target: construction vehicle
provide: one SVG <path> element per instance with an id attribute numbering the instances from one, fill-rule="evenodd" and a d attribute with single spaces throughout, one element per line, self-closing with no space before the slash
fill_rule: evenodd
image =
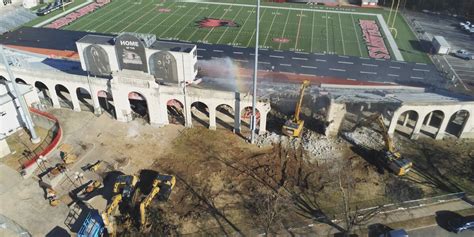
<path id="1" fill-rule="evenodd" d="M 113 219 L 113 215 L 111 215 L 115 212 L 123 198 L 122 194 L 116 194 L 112 199 L 112 201 L 101 214 L 102 220 L 109 236 L 115 236 L 115 222 Z"/>
<path id="2" fill-rule="evenodd" d="M 149 206 L 156 195 L 162 200 L 168 200 L 170 194 L 176 182 L 176 178 L 174 176 L 166 175 L 157 175 L 152 184 L 152 188 L 150 192 L 142 202 L 141 202 L 139 207 L 140 211 L 140 223 L 142 228 L 147 226 L 146 212 L 146 208 Z"/>
<path id="3" fill-rule="evenodd" d="M 135 188 L 138 181 L 138 177 L 134 175 L 120 175 L 122 176 L 118 176 L 116 181 L 114 184 L 114 190 L 113 188 L 114 193 L 118 193 L 121 192 L 124 198 L 130 198 L 133 194 Z"/>
<path id="4" fill-rule="evenodd" d="M 375 120 L 380 127 L 382 136 L 383 136 L 385 148 L 384 151 L 384 163 L 387 167 L 390 170 L 398 176 L 402 176 L 409 172 L 413 165 L 411 161 L 407 159 L 402 157 L 400 153 L 396 151 L 392 138 L 389 136 L 388 131 L 385 125 L 383 116 L 380 114 L 375 114 L 362 121 L 357 124 L 357 125 L 353 127 L 352 132 L 357 128 L 361 126 L 366 126 L 370 124 Z"/>
<path id="5" fill-rule="evenodd" d="M 301 86 L 300 91 L 299 99 L 296 105 L 295 112 L 294 116 L 289 120 L 286 121 L 282 128 L 282 133 L 288 136 L 293 137 L 300 137 L 302 133 L 302 130 L 304 126 L 304 120 L 301 120 L 300 117 L 301 109 L 304 96 L 304 92 L 306 88 L 311 84 L 308 80 L 305 80 Z"/>

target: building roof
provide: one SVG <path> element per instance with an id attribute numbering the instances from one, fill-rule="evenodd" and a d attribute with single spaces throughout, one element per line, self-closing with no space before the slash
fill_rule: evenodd
<path id="1" fill-rule="evenodd" d="M 96 44 L 103 45 L 114 45 L 114 39 L 115 37 L 111 35 L 101 35 L 89 34 L 78 40 L 77 42 L 84 43 Z"/>

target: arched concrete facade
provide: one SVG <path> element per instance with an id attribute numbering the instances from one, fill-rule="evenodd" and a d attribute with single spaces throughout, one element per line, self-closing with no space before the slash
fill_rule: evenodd
<path id="1" fill-rule="evenodd" d="M 101 114 L 102 110 L 99 102 L 98 91 L 105 91 L 112 95 L 115 111 L 115 116 L 118 121 L 127 122 L 133 119 L 128 97 L 130 92 L 137 92 L 147 99 L 147 104 L 150 124 L 159 126 L 163 126 L 169 124 L 167 109 L 167 102 L 172 99 L 176 99 L 185 105 L 185 125 L 192 128 L 191 104 L 195 102 L 202 102 L 208 107 L 209 113 L 209 129 L 216 129 L 216 109 L 218 105 L 226 104 L 232 108 L 234 112 L 234 132 L 240 132 L 241 128 L 241 110 L 246 107 L 252 105 L 252 97 L 238 93 L 197 88 L 189 86 L 187 88 L 186 96 L 184 96 L 183 88 L 178 86 L 163 86 L 156 83 L 154 77 L 148 74 L 124 70 L 114 74 L 112 79 L 97 78 L 91 77 L 68 74 L 60 72 L 50 71 L 40 73 L 22 69 L 14 68 L 14 73 L 17 78 L 20 78 L 28 84 L 33 85 L 38 81 L 44 84 L 48 88 L 52 103 L 54 108 L 60 108 L 60 104 L 59 99 L 55 90 L 56 85 L 62 85 L 69 91 L 71 98 L 72 106 L 75 111 L 81 111 L 80 102 L 76 92 L 78 88 L 85 89 L 90 94 L 95 115 Z M 259 133 L 266 132 L 267 115 L 270 110 L 270 103 L 259 101 L 256 107 L 260 113 L 260 122 Z M 8 74 L 0 67 L 0 76 L 5 76 Z"/>
<path id="2" fill-rule="evenodd" d="M 414 111 L 418 114 L 413 131 L 409 136 L 413 139 L 417 139 L 419 136 L 422 129 L 428 129 L 427 126 L 431 127 L 434 114 L 442 121 L 434 127 L 434 135 L 435 139 L 442 139 L 446 133 L 446 129 L 451 118 L 454 115 L 459 111 L 466 110 L 469 114 L 466 121 L 464 121 L 462 129 L 458 136 L 461 138 L 473 138 L 474 136 L 474 112 L 474 102 L 455 102 L 457 103 L 433 104 L 420 104 L 412 105 L 404 104 L 396 110 L 394 112 L 389 125 L 388 133 L 393 136 L 400 116 L 406 112 L 410 111 Z M 406 126 L 406 122 L 404 122 L 402 126 Z M 403 119 L 407 122 L 407 117 Z"/>

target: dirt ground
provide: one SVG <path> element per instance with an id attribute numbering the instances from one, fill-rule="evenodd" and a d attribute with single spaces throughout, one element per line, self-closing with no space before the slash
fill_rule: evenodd
<path id="1" fill-rule="evenodd" d="M 289 139 L 272 132 L 259 138 L 258 146 L 249 144 L 246 140 L 226 129 L 211 130 L 201 127 L 186 129 L 180 125 L 171 125 L 161 128 L 153 127 L 141 120 L 124 123 L 116 121 L 104 114 L 98 118 L 90 113 L 61 109 L 50 111 L 59 118 L 65 136 L 62 142 L 73 145 L 80 159 L 71 167 L 71 171 L 84 172 L 86 180 L 106 180 L 110 173 L 139 174 L 147 170 L 176 176 L 177 182 L 168 202 L 154 201 L 148 211 L 152 235 L 179 234 L 217 235 L 238 233 L 248 235 L 255 235 L 266 232 L 281 233 L 282 229 L 308 224 L 315 220 L 322 222 L 332 219 L 343 211 L 342 195 L 348 197 L 352 207 L 362 208 L 462 190 L 472 193 L 474 142 L 470 140 L 452 140 L 436 141 L 432 139 L 409 140 L 402 136 L 395 136 L 395 142 L 403 155 L 413 160 L 415 164 L 415 172 L 405 177 L 400 178 L 370 163 L 378 154 L 356 149 L 354 144 L 342 138 L 328 138 L 307 129 L 302 139 Z M 120 234 L 124 236 L 140 236 L 138 226 L 131 216 L 125 214 L 117 217 Z M 99 160 L 104 162 L 98 172 L 85 171 L 80 168 Z M 376 138 L 376 145 L 382 137 L 368 128 L 357 132 Z M 62 195 L 67 196 L 67 188 L 72 189 L 72 185 L 67 185 Z M 110 196 L 102 195 L 109 203 Z"/>

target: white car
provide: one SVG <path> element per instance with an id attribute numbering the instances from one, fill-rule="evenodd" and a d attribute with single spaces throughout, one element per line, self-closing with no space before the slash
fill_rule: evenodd
<path id="1" fill-rule="evenodd" d="M 463 49 L 461 49 L 457 51 L 453 54 L 457 57 L 465 60 L 469 60 L 474 59 L 474 54 L 471 53 Z"/>
<path id="2" fill-rule="evenodd" d="M 465 26 L 470 27 L 471 27 L 471 22 L 469 21 L 465 21 L 467 22 L 461 22 L 459 23 L 460 27 L 464 28 Z"/>

